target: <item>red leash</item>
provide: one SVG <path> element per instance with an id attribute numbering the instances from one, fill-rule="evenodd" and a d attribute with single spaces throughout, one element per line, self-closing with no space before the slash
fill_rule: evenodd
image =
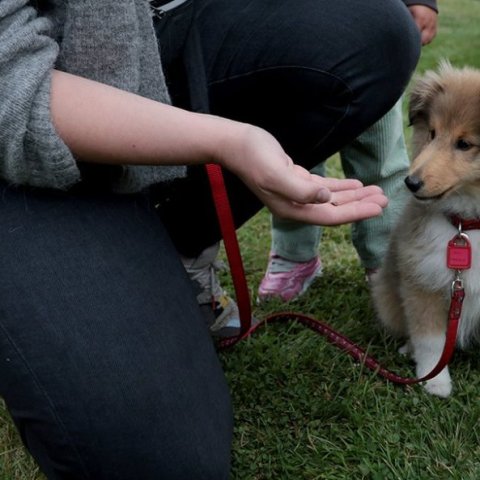
<path id="1" fill-rule="evenodd" d="M 206 167 L 214 201 L 217 215 L 231 273 L 239 309 L 241 327 L 239 335 L 222 339 L 219 345 L 223 348 L 234 345 L 245 336 L 248 336 L 251 326 L 251 319 L 252 315 L 251 308 L 250 297 L 236 232 L 234 222 L 226 189 L 221 168 L 220 166 L 213 164 L 207 164 Z"/>
<path id="2" fill-rule="evenodd" d="M 387 369 L 347 337 L 337 332 L 328 325 L 312 317 L 297 312 L 281 312 L 270 315 L 260 322 L 251 326 L 251 303 L 233 218 L 220 166 L 212 164 L 206 166 L 220 227 L 230 268 L 240 314 L 241 329 L 237 336 L 225 338 L 219 341 L 219 347 L 224 348 L 232 346 L 248 336 L 267 323 L 291 321 L 295 321 L 324 336 L 327 340 L 382 377 L 392 382 L 405 385 L 415 384 L 433 378 L 447 366 L 454 353 L 459 322 L 465 294 L 459 271 L 470 267 L 471 252 L 468 238 L 462 231 L 461 222 L 459 228 L 459 233 L 450 242 L 448 246 L 448 267 L 456 270 L 456 277 L 452 285 L 452 292 L 444 350 L 437 364 L 431 372 L 421 378 L 402 377 Z"/>

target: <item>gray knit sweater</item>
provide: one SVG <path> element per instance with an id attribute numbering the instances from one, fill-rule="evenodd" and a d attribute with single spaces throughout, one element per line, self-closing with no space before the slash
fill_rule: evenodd
<path id="1" fill-rule="evenodd" d="M 81 180 L 81 174 L 71 152 L 57 134 L 51 121 L 50 108 L 51 70 L 56 68 L 109 84 L 128 91 L 166 103 L 169 99 L 161 66 L 159 53 L 147 0 L 50 0 L 51 8 L 45 11 L 34 9 L 27 0 L 0 0 L 0 177 L 11 183 L 65 189 Z M 137 191 L 152 183 L 175 177 L 183 173 L 183 167 L 155 167 L 129 166 L 112 176 L 113 189 L 125 192 Z"/>
<path id="2" fill-rule="evenodd" d="M 159 53 L 147 0 L 48 0 L 52 8 L 35 10 L 30 4 L 45 3 L 25 0 L 0 0 L 0 177 L 11 183 L 65 189 L 81 180 L 81 174 L 73 155 L 57 134 L 51 121 L 50 108 L 50 91 L 51 69 L 55 68 L 96 80 L 166 103 L 169 99 L 161 66 Z M 140 190 L 147 185 L 182 175 L 185 170 L 181 167 L 154 167 L 128 166 L 119 171 L 112 166 L 112 188 L 117 191 L 130 192 Z M 425 4 L 436 9 L 436 0 L 402 0 L 408 4 Z"/>

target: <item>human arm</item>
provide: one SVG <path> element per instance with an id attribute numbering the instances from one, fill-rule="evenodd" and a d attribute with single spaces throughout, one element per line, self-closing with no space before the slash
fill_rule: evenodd
<path id="1" fill-rule="evenodd" d="M 81 180 L 77 161 L 119 164 L 171 165 L 214 161 L 237 173 L 261 199 L 276 213 L 313 223 L 335 224 L 358 220 L 379 214 L 387 200 L 375 187 L 360 188 L 361 183 L 350 180 L 322 180 L 295 166 L 269 134 L 258 128 L 216 117 L 188 112 L 76 76 L 54 70 L 59 49 L 50 32 L 51 25 L 47 18 L 39 16 L 26 0 L 1 0 L 0 5 L 0 119 L 0 178 L 11 183 L 65 189 Z M 332 191 L 333 200 L 339 207 L 315 202 L 330 200 L 330 192 L 326 187 Z M 246 145 L 251 153 L 239 154 Z"/>
<path id="2" fill-rule="evenodd" d="M 263 130 L 250 125 L 214 116 L 194 113 L 160 103 L 96 82 L 62 72 L 54 71 L 52 78 L 51 108 L 53 121 L 59 134 L 79 161 L 118 164 L 164 165 L 183 164 L 217 163 L 237 174 L 249 187 L 275 214 L 311 223 L 330 225 L 349 222 L 378 215 L 387 202 L 380 189 L 374 186 L 362 187 L 360 182 L 353 180 L 322 179 L 295 165 L 272 136 Z"/>

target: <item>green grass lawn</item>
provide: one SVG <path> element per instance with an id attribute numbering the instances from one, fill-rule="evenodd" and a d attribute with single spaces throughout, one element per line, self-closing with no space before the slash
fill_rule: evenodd
<path id="1" fill-rule="evenodd" d="M 296 325 L 271 325 L 227 352 L 220 353 L 231 388 L 236 413 L 232 479 L 237 480 L 391 479 L 406 480 L 443 479 L 480 480 L 480 431 L 477 427 L 480 419 L 480 359 L 473 351 L 458 353 L 451 364 L 455 390 L 451 399 L 443 400 L 427 395 L 419 386 L 404 388 L 389 384 L 364 369 L 313 332 Z M 320 250 L 324 264 L 324 273 L 301 300 L 291 305 L 292 309 L 323 319 L 359 343 L 387 366 L 407 375 L 413 374 L 412 364 L 397 354 L 398 344 L 376 329 L 368 290 L 364 282 L 363 271 L 351 245 L 349 227 L 326 228 Z M 433 44 L 424 48 L 418 71 L 435 67 L 440 58 L 449 58 L 457 67 L 466 64 L 480 67 L 480 0 L 441 0 L 440 32 Z M 43 478 L 23 447 L 4 407 L 0 402 L 0 480 L 39 480 Z M 249 284 L 254 295 L 266 265 L 270 242 L 269 216 L 264 210 L 239 232 Z M 254 311 L 258 317 L 285 307 L 279 303 Z M 333 157 L 328 163 L 330 175 L 341 175 L 338 159 Z M 231 281 L 224 275 L 225 284 Z"/>
<path id="2" fill-rule="evenodd" d="M 296 325 L 274 325 L 221 356 L 232 391 L 236 413 L 233 478 L 238 480 L 251 479 L 327 479 L 331 480 L 384 479 L 412 480 L 441 479 L 480 480 L 480 434 L 477 427 L 480 417 L 480 361 L 473 351 L 457 354 L 451 365 L 455 391 L 450 399 L 444 400 L 427 395 L 420 386 L 404 388 L 387 383 L 361 367 L 316 334 Z M 397 354 L 398 344 L 378 331 L 362 269 L 350 241 L 350 229 L 345 226 L 326 229 L 320 249 L 324 265 L 324 273 L 301 300 L 290 306 L 294 309 L 325 320 L 366 348 L 387 366 L 405 375 L 415 374 L 411 363 Z M 456 66 L 467 65 L 480 67 L 480 3 L 476 0 L 441 0 L 440 31 L 435 41 L 424 49 L 417 72 L 436 67 L 440 59 L 447 58 Z M 250 287 L 255 292 L 264 271 L 270 243 L 268 213 L 262 212 L 239 232 Z M 328 161 L 330 174 L 341 175 L 338 158 Z M 265 309 L 257 309 L 256 313 L 260 318 L 270 311 L 285 309 L 285 305 L 277 304 Z"/>

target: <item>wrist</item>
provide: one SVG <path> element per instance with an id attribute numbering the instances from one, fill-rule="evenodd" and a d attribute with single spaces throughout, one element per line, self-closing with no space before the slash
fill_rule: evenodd
<path id="1" fill-rule="evenodd" d="M 256 128 L 248 124 L 227 119 L 220 117 L 211 116 L 214 121 L 214 126 L 216 139 L 212 143 L 211 162 L 233 171 L 236 171 L 236 160 L 247 143 L 250 130 Z"/>

